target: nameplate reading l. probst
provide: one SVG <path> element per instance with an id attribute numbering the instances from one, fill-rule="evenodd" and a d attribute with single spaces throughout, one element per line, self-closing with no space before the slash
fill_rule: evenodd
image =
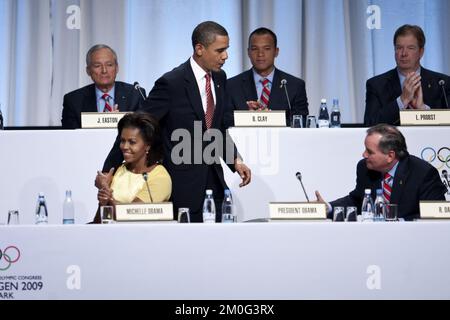
<path id="1" fill-rule="evenodd" d="M 326 206 L 324 203 L 312 202 L 289 202 L 285 203 L 279 202 L 271 202 L 269 204 L 270 218 L 277 220 L 310 220 L 312 219 L 317 220 L 326 219 Z"/>
<path id="2" fill-rule="evenodd" d="M 83 129 L 94 128 L 116 128 L 120 119 L 128 112 L 104 112 L 106 113 L 98 112 L 82 112 L 81 115 L 81 126 Z"/>
<path id="3" fill-rule="evenodd" d="M 450 109 L 432 109 L 430 110 L 404 110 L 400 111 L 400 122 L 402 126 L 406 125 L 417 126 L 427 126 L 434 125 L 432 126 L 441 125 L 450 125 Z"/>
<path id="4" fill-rule="evenodd" d="M 234 113 L 234 125 L 237 127 L 286 127 L 286 118 L 284 109 L 281 111 L 277 110 L 257 111 L 236 110 Z"/>
<path id="5" fill-rule="evenodd" d="M 170 202 L 163 202 L 161 203 L 142 203 L 120 204 L 116 205 L 116 219 L 118 222 L 125 221 L 169 221 L 173 220 L 173 204 Z"/>

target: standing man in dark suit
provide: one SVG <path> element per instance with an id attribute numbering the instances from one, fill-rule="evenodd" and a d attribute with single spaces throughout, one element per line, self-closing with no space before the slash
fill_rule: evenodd
<path id="1" fill-rule="evenodd" d="M 265 28 L 258 28 L 250 34 L 248 42 L 248 55 L 252 64 L 252 68 L 228 80 L 227 85 L 230 100 L 229 107 L 233 110 L 286 110 L 287 123 L 289 126 L 292 115 L 302 115 L 306 116 L 308 113 L 308 104 L 304 81 L 280 70 L 275 67 L 274 62 L 279 52 L 277 45 L 277 35 L 269 29 Z M 288 92 L 290 105 L 292 110 L 289 109 L 289 105 L 284 86 L 286 86 Z M 231 126 L 233 123 L 232 119 L 227 120 Z"/>
<path id="2" fill-rule="evenodd" d="M 366 106 L 364 118 L 364 125 L 371 126 L 380 123 L 386 123 L 396 125 L 400 125 L 399 111 L 406 109 L 426 110 L 432 108 L 448 108 L 448 102 L 450 98 L 450 78 L 446 75 L 431 71 L 421 67 L 420 61 L 424 53 L 425 41 L 425 36 L 422 29 L 418 26 L 408 25 L 403 25 L 394 33 L 394 40 L 395 58 L 397 66 L 396 68 L 385 73 L 369 79 L 366 84 Z"/>
<path id="3" fill-rule="evenodd" d="M 242 179 L 241 187 L 247 185 L 251 179 L 250 169 L 245 165 L 237 154 L 234 144 L 227 138 L 224 116 L 226 105 L 226 73 L 221 69 L 228 57 L 229 38 L 226 30 L 220 25 L 209 20 L 198 25 L 192 35 L 193 55 L 189 60 L 164 75 L 157 80 L 145 103 L 144 110 L 159 119 L 162 132 L 164 152 L 164 164 L 172 179 L 172 199 L 176 215 L 179 207 L 189 207 L 192 222 L 202 222 L 202 207 L 206 189 L 212 189 L 216 207 L 216 222 L 221 221 L 221 205 L 226 185 L 219 157 L 224 159 L 229 167 L 239 173 Z M 103 171 L 107 171 L 121 160 L 119 153 L 113 149 L 105 163 Z"/>
<path id="4" fill-rule="evenodd" d="M 94 83 L 66 94 L 63 101 L 62 126 L 65 129 L 70 129 L 81 128 L 81 112 L 88 112 L 134 111 L 137 110 L 144 100 L 145 94 L 145 90 L 141 93 L 131 85 L 123 82 L 115 81 L 119 68 L 116 54 L 113 49 L 106 45 L 98 44 L 90 48 L 86 56 L 86 72 L 92 79 Z"/>
<path id="5" fill-rule="evenodd" d="M 437 169 L 425 161 L 409 154 L 407 148 L 405 139 L 401 132 L 395 127 L 387 124 L 379 124 L 367 130 L 367 135 L 365 139 L 365 150 L 363 154 L 364 159 L 357 164 L 357 177 L 355 189 L 347 196 L 334 201 L 328 204 L 328 217 L 332 217 L 332 208 L 336 206 L 356 206 L 360 212 L 365 189 L 372 189 L 372 198 L 375 198 L 376 189 L 382 189 L 385 201 L 398 205 L 398 217 L 407 220 L 412 220 L 419 217 L 419 201 L 426 200 L 445 200 L 446 187 L 442 183 Z M 318 191 L 315 191 L 318 201 L 325 202 Z"/>

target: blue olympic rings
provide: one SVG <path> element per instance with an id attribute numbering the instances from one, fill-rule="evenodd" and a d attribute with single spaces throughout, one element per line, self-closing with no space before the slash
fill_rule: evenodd
<path id="1" fill-rule="evenodd" d="M 5 271 L 9 269 L 12 264 L 18 261 L 21 255 L 20 250 L 15 246 L 8 246 L 2 251 L 0 248 L 0 271 Z M 2 260 L 6 261 L 7 264 L 5 268 L 1 266 L 1 262 Z M 15 256 L 13 260 L 11 256 L 14 252 L 12 251 L 15 251 Z"/>

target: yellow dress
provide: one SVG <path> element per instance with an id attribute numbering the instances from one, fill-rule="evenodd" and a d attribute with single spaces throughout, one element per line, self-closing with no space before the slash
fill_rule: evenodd
<path id="1" fill-rule="evenodd" d="M 111 189 L 113 190 L 113 196 L 115 200 L 121 203 L 131 203 L 137 198 L 143 202 L 147 203 L 151 202 L 149 194 L 142 174 L 137 174 L 130 171 L 126 168 L 125 163 L 118 168 L 118 169 L 114 175 L 111 185 Z M 172 182 L 170 176 L 165 168 L 161 165 L 157 165 L 153 170 L 148 173 L 148 185 L 154 203 L 155 202 L 163 202 L 168 201 L 171 195 L 172 187 Z"/>

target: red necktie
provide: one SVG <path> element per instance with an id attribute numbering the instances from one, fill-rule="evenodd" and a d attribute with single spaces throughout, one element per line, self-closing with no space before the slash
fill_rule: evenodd
<path id="1" fill-rule="evenodd" d="M 211 76 L 208 72 L 205 76 L 206 82 L 206 86 L 205 90 L 206 94 L 206 100 L 207 104 L 205 116 L 205 120 L 207 129 L 209 129 L 210 128 L 212 124 L 215 106 L 214 105 L 214 101 L 211 89 Z"/>
<path id="2" fill-rule="evenodd" d="M 105 94 L 103 94 L 102 98 L 105 102 L 105 106 L 103 110 L 103 112 L 112 112 L 113 110 L 109 103 L 110 97 L 106 92 Z"/>
<path id="3" fill-rule="evenodd" d="M 392 190 L 391 185 L 391 181 L 390 181 L 392 177 L 389 173 L 387 173 L 384 175 L 383 184 L 383 195 L 387 203 L 390 203 L 391 192 Z"/>
<path id="4" fill-rule="evenodd" d="M 268 108 L 270 92 L 269 85 L 270 81 L 266 78 L 262 79 L 261 81 L 263 85 L 263 88 L 260 99 L 260 104 L 262 109 L 266 109 Z"/>

